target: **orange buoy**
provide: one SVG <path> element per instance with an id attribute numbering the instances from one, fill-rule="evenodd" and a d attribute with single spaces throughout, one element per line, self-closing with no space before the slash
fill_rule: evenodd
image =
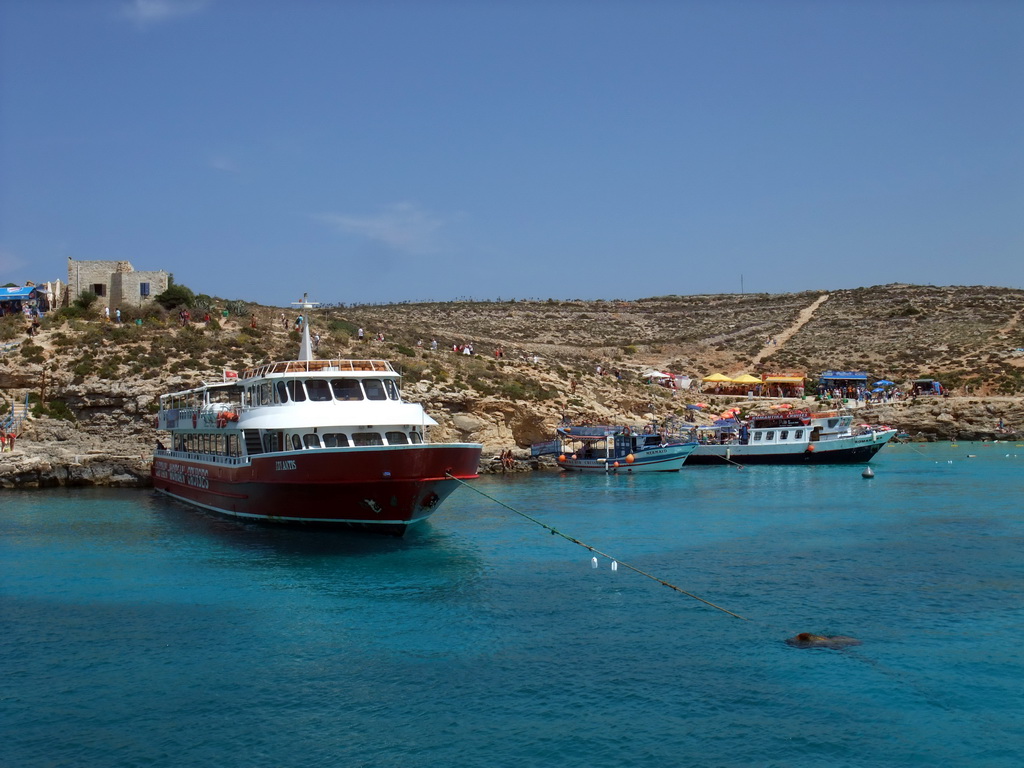
<path id="1" fill-rule="evenodd" d="M 625 458 L 626 464 L 630 464 L 634 463 L 635 459 L 634 455 L 632 454 L 628 454 Z"/>

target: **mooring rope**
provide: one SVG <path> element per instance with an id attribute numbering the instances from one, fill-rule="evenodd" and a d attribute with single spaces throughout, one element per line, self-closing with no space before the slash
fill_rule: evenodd
<path id="1" fill-rule="evenodd" d="M 751 621 L 745 617 L 724 608 L 653 575 L 564 533 L 492 496 L 470 484 L 446 472 L 446 476 L 514 513 L 534 523 L 556 535 L 570 542 L 585 548 L 589 551 L 606 558 L 616 563 L 675 591 L 685 595 L 733 617 L 745 621 Z"/>
<path id="2" fill-rule="evenodd" d="M 739 469 L 743 470 L 743 465 L 725 456 L 719 456 L 722 460 L 734 466 Z"/>

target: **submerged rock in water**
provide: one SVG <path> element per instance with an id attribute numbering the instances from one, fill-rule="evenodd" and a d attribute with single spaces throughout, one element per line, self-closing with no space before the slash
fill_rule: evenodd
<path id="1" fill-rule="evenodd" d="M 837 650 L 853 646 L 857 646 L 862 644 L 860 640 L 852 637 L 839 635 L 833 636 L 825 636 L 808 633 L 800 633 L 792 637 L 785 640 L 786 644 L 792 647 L 801 648 L 825 648 Z"/>

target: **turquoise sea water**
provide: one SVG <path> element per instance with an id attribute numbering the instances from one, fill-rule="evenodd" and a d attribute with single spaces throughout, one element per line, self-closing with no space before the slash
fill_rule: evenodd
<path id="1" fill-rule="evenodd" d="M 0 500 L 0 763 L 12 766 L 1010 766 L 1024 765 L 1024 510 L 1024 446 L 964 444 L 888 447 L 870 464 L 877 476 L 866 481 L 860 467 L 693 467 L 676 474 L 601 477 L 547 473 L 479 479 L 473 486 L 619 559 L 749 619 L 738 620 L 600 557 L 596 570 L 588 552 L 464 487 L 428 523 L 402 540 L 273 530 L 222 520 L 144 491 L 3 491 Z M 800 631 L 856 636 L 864 645 L 845 651 L 793 649 L 782 641 Z"/>

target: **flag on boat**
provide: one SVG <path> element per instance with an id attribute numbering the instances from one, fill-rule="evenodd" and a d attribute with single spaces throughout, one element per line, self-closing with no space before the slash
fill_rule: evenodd
<path id="1" fill-rule="evenodd" d="M 223 373 L 224 380 L 233 379 L 238 379 L 238 372 L 233 370 L 229 370 L 225 369 Z"/>

